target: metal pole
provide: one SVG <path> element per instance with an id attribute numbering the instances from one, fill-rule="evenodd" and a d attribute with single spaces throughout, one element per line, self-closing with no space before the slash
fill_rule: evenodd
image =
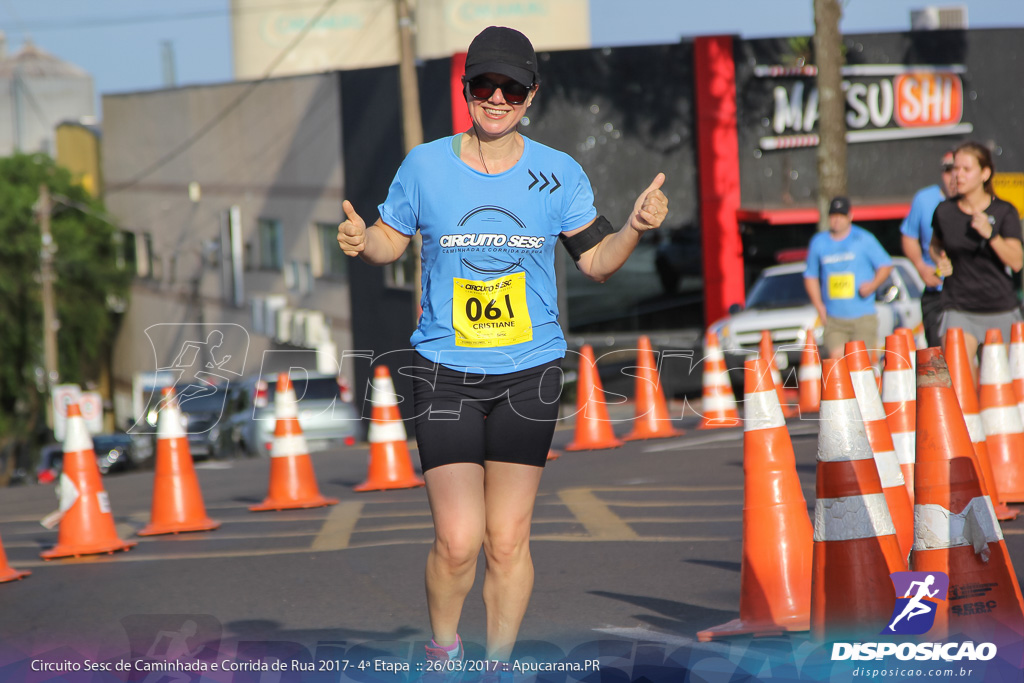
<path id="1" fill-rule="evenodd" d="M 406 154 L 423 142 L 423 134 L 415 59 L 415 52 L 413 36 L 413 21 L 411 17 L 407 0 L 396 0 L 400 51 L 399 73 L 402 110 L 404 145 Z M 420 304 L 422 295 L 421 286 L 422 275 L 420 254 L 421 240 L 418 232 L 413 239 L 409 253 L 414 265 L 413 281 L 414 293 L 414 319 L 418 323 L 421 310 Z"/>
<path id="2" fill-rule="evenodd" d="M 52 238 L 50 222 L 51 214 L 51 199 L 48 186 L 44 183 L 39 185 L 39 198 L 37 210 L 42 245 L 40 255 L 40 276 L 42 288 L 44 360 L 47 387 L 52 396 L 52 389 L 59 379 L 58 368 L 57 333 L 58 325 L 53 287 L 54 275 L 53 256 L 56 251 L 56 246 Z M 51 402 L 47 400 L 47 418 L 48 426 L 53 427 L 53 419 Z"/>

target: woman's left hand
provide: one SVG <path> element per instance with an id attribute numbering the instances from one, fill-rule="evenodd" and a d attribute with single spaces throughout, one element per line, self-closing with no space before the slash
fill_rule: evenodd
<path id="1" fill-rule="evenodd" d="M 979 211 L 973 215 L 971 223 L 972 228 L 979 234 L 982 239 L 989 239 L 992 237 L 994 230 L 994 225 L 990 222 L 989 217 L 986 213 Z"/>
<path id="2" fill-rule="evenodd" d="M 631 217 L 629 225 L 638 232 L 642 233 L 660 227 L 668 212 L 668 199 L 660 189 L 665 179 L 664 173 L 659 173 L 648 188 L 639 196 L 634 206 L 634 211 Z"/>

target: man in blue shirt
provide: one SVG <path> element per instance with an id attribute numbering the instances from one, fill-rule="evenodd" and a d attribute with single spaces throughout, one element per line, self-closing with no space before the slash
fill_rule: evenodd
<path id="1" fill-rule="evenodd" d="M 849 198 L 839 196 L 832 199 L 829 206 L 829 231 L 817 234 L 811 239 L 804 276 L 807 292 L 824 325 L 824 342 L 831 358 L 842 358 L 846 341 L 863 340 L 868 350 L 877 349 L 877 315 L 875 310 L 874 293 L 886 280 L 893 269 L 891 257 L 872 234 L 851 222 Z"/>
<path id="2" fill-rule="evenodd" d="M 903 253 L 913 262 L 926 285 L 926 289 L 921 298 L 921 306 L 928 347 L 940 346 L 939 324 L 942 310 L 940 303 L 942 280 L 929 253 L 929 248 L 932 236 L 932 218 L 936 208 L 943 200 L 953 196 L 957 192 L 953 168 L 953 151 L 946 151 L 941 160 L 941 183 L 929 186 L 916 193 L 912 201 L 910 212 L 901 224 L 902 244 Z"/>

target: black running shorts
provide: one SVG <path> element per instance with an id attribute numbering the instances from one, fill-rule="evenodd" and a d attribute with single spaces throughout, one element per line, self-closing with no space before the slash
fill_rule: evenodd
<path id="1" fill-rule="evenodd" d="M 416 354 L 415 366 L 411 368 L 414 390 L 416 440 L 423 471 L 453 463 L 475 463 L 483 466 L 486 460 L 544 467 L 558 417 L 562 378 L 560 359 L 514 373 L 489 375 L 462 372 L 445 367 Z"/>

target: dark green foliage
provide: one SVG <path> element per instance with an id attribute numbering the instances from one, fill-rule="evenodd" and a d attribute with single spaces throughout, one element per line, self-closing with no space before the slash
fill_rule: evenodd
<path id="1" fill-rule="evenodd" d="M 98 379 L 102 361 L 112 342 L 117 320 L 108 303 L 126 297 L 132 274 L 118 267 L 117 243 L 119 228 L 109 223 L 102 203 L 72 181 L 70 174 L 45 155 L 17 155 L 0 159 L 0 438 L 26 435 L 37 421 L 45 399 L 37 370 L 43 366 L 43 339 L 40 270 L 41 234 L 35 209 L 41 183 L 48 184 L 52 198 L 51 231 L 56 249 L 54 256 L 54 288 L 59 324 L 58 339 L 60 383 L 84 383 Z"/>

